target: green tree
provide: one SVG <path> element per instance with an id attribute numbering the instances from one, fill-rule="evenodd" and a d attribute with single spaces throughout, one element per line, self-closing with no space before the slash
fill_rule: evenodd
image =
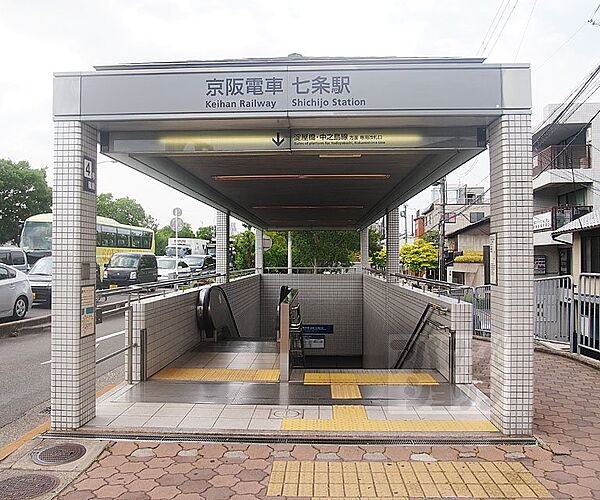
<path id="1" fill-rule="evenodd" d="M 156 221 L 150 215 L 146 213 L 142 206 L 133 199 L 126 197 L 115 199 L 111 193 L 100 193 L 97 198 L 97 215 L 111 218 L 123 224 L 150 228 L 156 231 L 157 227 Z"/>
<path id="2" fill-rule="evenodd" d="M 169 225 L 166 225 L 161 228 L 156 230 L 155 235 L 155 249 L 156 255 L 165 255 L 166 248 L 168 245 L 168 239 L 175 237 L 175 231 L 173 231 Z M 184 223 L 183 229 L 178 232 L 178 237 L 183 238 L 195 238 L 196 236 L 191 227 L 189 223 Z"/>
<path id="3" fill-rule="evenodd" d="M 380 234 L 376 229 L 369 228 L 369 256 L 370 260 L 374 263 L 380 256 L 381 252 L 383 248 L 382 243 L 382 239 Z M 384 254 L 385 256 L 385 249 Z"/>
<path id="4" fill-rule="evenodd" d="M 235 269 L 248 269 L 256 267 L 254 258 L 255 252 L 255 235 L 249 228 L 244 231 L 233 236 L 233 245 L 235 257 Z"/>
<path id="5" fill-rule="evenodd" d="M 355 261 L 356 255 L 360 247 L 360 243 L 359 232 L 355 230 L 342 230 L 336 231 L 333 230 L 329 231 L 294 231 L 292 235 L 292 257 L 294 267 L 312 267 L 315 271 L 318 267 L 349 266 Z"/>
<path id="6" fill-rule="evenodd" d="M 439 239 L 440 235 L 438 230 L 428 230 L 430 231 L 426 231 L 423 235 L 423 240 L 432 244 L 435 246 L 439 246 Z"/>
<path id="7" fill-rule="evenodd" d="M 403 264 L 416 274 L 431 269 L 437 269 L 438 265 L 438 251 L 431 243 L 422 239 L 418 239 L 412 244 L 406 244 L 400 249 L 400 254 Z"/>
<path id="8" fill-rule="evenodd" d="M 13 162 L 7 159 L 0 159 L 0 243 L 17 240 L 20 232 L 20 225 L 24 220 L 33 215 L 50 212 L 52 204 L 52 192 L 46 181 L 46 173 L 44 169 L 33 169 L 27 161 Z"/>
<path id="9" fill-rule="evenodd" d="M 270 237 L 272 241 L 272 245 L 270 249 L 264 253 L 263 260 L 264 266 L 268 268 L 283 267 L 287 267 L 287 232 L 283 231 L 266 231 L 264 234 Z"/>
<path id="10" fill-rule="evenodd" d="M 374 254 L 371 258 L 372 265 L 377 269 L 385 269 L 387 265 L 387 256 L 386 249 L 382 248 Z"/>
<path id="11" fill-rule="evenodd" d="M 208 240 L 209 241 L 213 239 L 215 237 L 216 233 L 216 227 L 214 226 L 205 226 L 203 227 L 199 227 L 197 231 L 196 232 L 196 237 L 200 239 Z"/>

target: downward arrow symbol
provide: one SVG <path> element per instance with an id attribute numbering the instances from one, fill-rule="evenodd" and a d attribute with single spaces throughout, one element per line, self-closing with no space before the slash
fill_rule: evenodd
<path id="1" fill-rule="evenodd" d="M 285 138 L 282 138 L 280 134 L 280 132 L 277 132 L 276 138 L 272 138 L 272 142 L 277 146 L 280 146 L 285 140 Z"/>

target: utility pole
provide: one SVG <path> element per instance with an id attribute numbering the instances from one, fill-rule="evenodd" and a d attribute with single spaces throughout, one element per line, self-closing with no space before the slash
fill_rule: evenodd
<path id="1" fill-rule="evenodd" d="M 439 246 L 438 269 L 438 276 L 440 281 L 445 281 L 446 279 L 444 255 L 445 239 L 445 230 L 446 198 L 446 179 L 444 176 L 438 183 L 440 191 L 441 215 L 439 225 Z"/>
<path id="2" fill-rule="evenodd" d="M 404 241 L 406 245 L 408 242 L 408 221 L 407 206 L 405 203 L 403 212 L 404 220 Z"/>

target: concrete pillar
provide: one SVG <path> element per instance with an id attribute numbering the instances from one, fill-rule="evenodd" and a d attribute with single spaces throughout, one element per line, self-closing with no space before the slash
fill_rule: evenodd
<path id="1" fill-rule="evenodd" d="M 387 264 L 386 269 L 388 273 L 400 273 L 399 258 L 399 244 L 400 232 L 399 228 L 400 220 L 398 207 L 387 212 L 386 217 L 386 248 Z M 397 278 L 389 277 L 389 281 L 393 282 L 397 281 Z"/>
<path id="2" fill-rule="evenodd" d="M 53 259 L 51 341 L 51 424 L 54 429 L 76 429 L 95 417 L 96 366 L 95 349 L 96 218 L 96 187 L 97 135 L 96 130 L 78 121 L 55 122 L 55 160 L 53 202 L 52 247 Z M 84 178 L 84 169 L 90 177 Z"/>
<path id="3" fill-rule="evenodd" d="M 288 231 L 287 242 L 288 243 L 287 264 L 288 270 L 288 274 L 292 274 L 292 235 L 291 231 Z"/>
<path id="4" fill-rule="evenodd" d="M 532 226 L 533 210 L 530 115 L 503 115 L 489 126 L 491 217 L 491 251 L 496 257 L 495 278 L 492 268 L 491 305 L 491 379 L 492 421 L 503 433 L 513 435 L 531 435 L 533 431 L 533 230 Z"/>
<path id="5" fill-rule="evenodd" d="M 360 249 L 361 267 L 361 271 L 365 269 L 369 268 L 369 228 L 367 227 L 360 231 Z"/>
<path id="6" fill-rule="evenodd" d="M 263 255 L 263 230 L 257 228 L 255 235 L 255 271 L 257 274 L 261 274 L 264 272 Z"/>
<path id="7" fill-rule="evenodd" d="M 230 222 L 229 214 L 217 210 L 216 229 L 216 274 L 225 275 L 218 278 L 216 282 L 224 283 L 229 281 L 229 244 Z"/>

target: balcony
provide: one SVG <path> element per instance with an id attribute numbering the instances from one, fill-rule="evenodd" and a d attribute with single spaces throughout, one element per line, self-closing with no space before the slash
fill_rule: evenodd
<path id="1" fill-rule="evenodd" d="M 554 145 L 546 148 L 533 157 L 533 176 L 535 177 L 547 170 L 560 169 L 587 169 L 591 167 L 591 147 L 588 145 L 582 145 L 578 144 L 568 146 Z"/>
<path id="2" fill-rule="evenodd" d="M 534 232 L 549 231 L 553 231 L 590 212 L 593 210 L 593 206 L 556 206 L 534 211 L 534 218 L 533 222 Z"/>

